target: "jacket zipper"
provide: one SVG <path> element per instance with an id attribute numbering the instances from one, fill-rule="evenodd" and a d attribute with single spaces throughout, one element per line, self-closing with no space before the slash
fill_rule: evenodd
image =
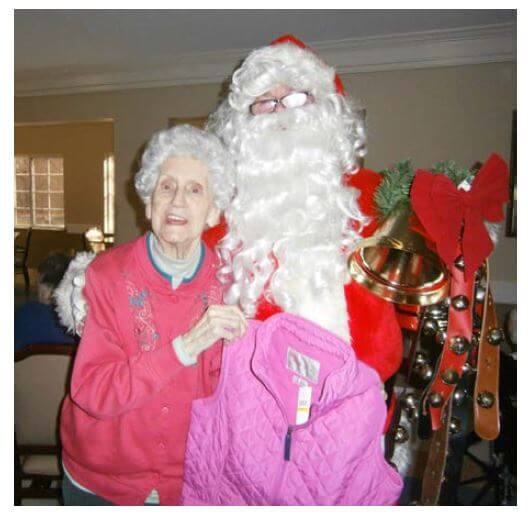
<path id="1" fill-rule="evenodd" d="M 287 432 L 285 437 L 284 452 L 284 460 L 289 462 L 290 458 L 291 451 L 292 435 L 292 430 L 291 426 L 288 426 Z"/>
<path id="2" fill-rule="evenodd" d="M 280 489 L 282 485 L 284 479 L 287 466 L 287 462 L 289 461 L 291 456 L 291 452 L 292 436 L 293 430 L 292 426 L 288 426 L 284 441 L 283 456 L 283 460 L 279 474 L 277 476 L 272 493 L 273 497 L 272 499 L 273 505 L 280 505 L 277 500 Z"/>

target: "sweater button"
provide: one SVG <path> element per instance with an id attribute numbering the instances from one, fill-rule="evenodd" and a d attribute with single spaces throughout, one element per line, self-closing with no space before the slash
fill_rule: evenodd
<path id="1" fill-rule="evenodd" d="M 162 407 L 161 412 L 162 410 L 162 414 L 167 415 L 169 412 L 169 408 L 167 406 L 163 406 L 165 407 Z"/>
<path id="2" fill-rule="evenodd" d="M 158 445 L 160 449 L 165 449 L 165 443 L 161 442 L 160 441 Z"/>

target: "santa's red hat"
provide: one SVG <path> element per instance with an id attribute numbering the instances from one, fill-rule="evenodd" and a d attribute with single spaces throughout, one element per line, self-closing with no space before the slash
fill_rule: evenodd
<path id="1" fill-rule="evenodd" d="M 313 50 L 310 48 L 303 42 L 301 40 L 290 34 L 285 34 L 276 39 L 271 42 L 271 45 L 274 45 L 288 43 L 294 44 L 300 48 L 305 49 L 315 54 Z M 341 95 L 347 95 L 344 89 L 344 86 L 340 77 L 336 72 L 334 80 L 336 92 Z"/>

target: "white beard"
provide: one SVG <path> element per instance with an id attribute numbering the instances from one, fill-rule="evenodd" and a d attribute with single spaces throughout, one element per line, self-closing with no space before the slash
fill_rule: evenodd
<path id="1" fill-rule="evenodd" d="M 286 311 L 298 314 L 332 331 L 345 340 L 349 341 L 348 316 L 343 287 L 348 280 L 346 261 L 350 249 L 358 237 L 346 224 L 351 220 L 362 221 L 356 201 L 357 191 L 342 186 L 343 165 L 336 148 L 339 127 L 328 123 L 328 118 L 321 117 L 321 107 L 311 106 L 300 110 L 291 110 L 271 116 L 254 117 L 240 135 L 236 184 L 237 196 L 226 212 L 229 232 L 218 248 L 225 263 L 219 274 L 231 285 L 226 296 L 226 302 L 232 304 L 238 303 L 249 317 L 255 315 L 257 299 L 263 294 Z M 274 264 L 272 254 L 277 259 L 278 267 Z"/>

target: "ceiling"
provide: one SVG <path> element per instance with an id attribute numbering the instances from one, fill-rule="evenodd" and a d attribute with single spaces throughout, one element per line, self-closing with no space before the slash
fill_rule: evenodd
<path id="1" fill-rule="evenodd" d="M 163 10 L 15 10 L 14 22 L 15 60 L 15 82 L 18 87 L 37 83 L 41 80 L 51 81 L 52 77 L 65 79 L 83 76 L 83 81 L 100 74 L 125 72 L 129 74 L 151 68 L 174 64 L 184 55 L 187 64 L 196 56 L 207 54 L 218 56 L 220 51 L 229 51 L 242 56 L 250 49 L 264 45 L 281 34 L 292 33 L 316 48 L 327 43 L 352 39 L 356 42 L 378 36 L 392 36 L 427 31 L 441 31 L 480 26 L 516 24 L 516 10 L 279 10 Z"/>

